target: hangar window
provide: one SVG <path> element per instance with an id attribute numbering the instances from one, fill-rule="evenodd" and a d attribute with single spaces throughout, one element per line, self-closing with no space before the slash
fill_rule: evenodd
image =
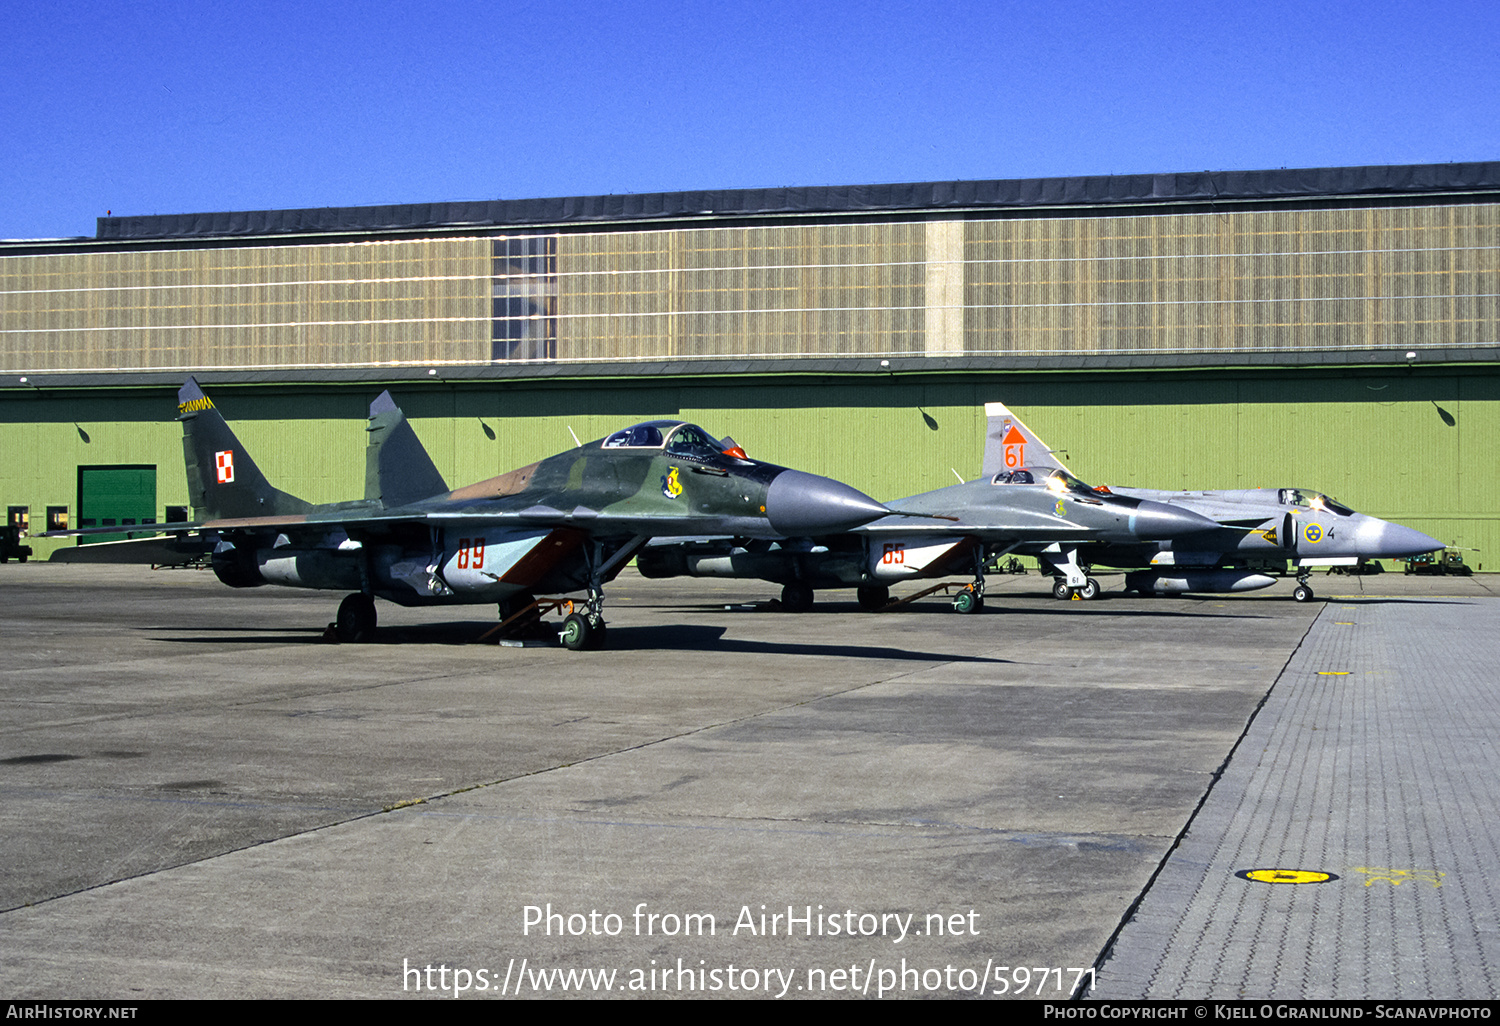
<path id="1" fill-rule="evenodd" d="M 519 235 L 494 239 L 492 245 L 492 361 L 556 359 L 557 324 L 556 235 Z"/>

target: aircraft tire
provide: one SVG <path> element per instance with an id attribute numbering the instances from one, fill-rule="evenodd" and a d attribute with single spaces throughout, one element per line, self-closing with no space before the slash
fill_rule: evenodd
<path id="1" fill-rule="evenodd" d="M 858 587 L 857 596 L 860 607 L 866 611 L 873 612 L 878 611 L 889 602 L 889 588 L 885 586 L 873 585 Z"/>
<path id="2" fill-rule="evenodd" d="M 1099 583 L 1096 579 L 1089 577 L 1083 587 L 1078 590 L 1079 597 L 1084 600 L 1091 600 L 1095 598 L 1100 594 L 1101 590 Z"/>
<path id="3" fill-rule="evenodd" d="M 1057 580 L 1054 584 L 1052 590 L 1055 599 L 1062 600 L 1067 600 L 1071 597 L 1072 589 L 1062 580 Z"/>
<path id="4" fill-rule="evenodd" d="M 966 589 L 956 594 L 952 603 L 952 607 L 955 612 L 963 614 L 969 614 L 982 612 L 984 603 L 983 598 L 971 590 Z"/>
<path id="5" fill-rule="evenodd" d="M 1312 600 L 1315 596 L 1313 590 L 1308 586 L 1300 583 L 1294 590 L 1293 597 L 1298 602 L 1307 602 Z"/>
<path id="6" fill-rule="evenodd" d="M 804 582 L 797 581 L 784 584 L 781 595 L 781 603 L 784 611 L 794 613 L 801 613 L 810 611 L 813 607 L 814 601 L 814 593 L 812 588 Z"/>
<path id="7" fill-rule="evenodd" d="M 572 651 L 579 651 L 592 647 L 595 643 L 595 636 L 602 633 L 590 625 L 587 618 L 583 614 L 574 613 L 565 618 L 559 636 L 562 645 Z"/>
<path id="8" fill-rule="evenodd" d="M 373 597 L 360 593 L 352 593 L 344 598 L 340 605 L 335 623 L 335 631 L 340 641 L 344 642 L 367 643 L 375 640 L 377 627 L 377 613 Z"/>

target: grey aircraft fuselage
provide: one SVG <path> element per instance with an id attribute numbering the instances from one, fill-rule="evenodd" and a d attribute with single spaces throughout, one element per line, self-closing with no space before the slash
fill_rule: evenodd
<path id="1" fill-rule="evenodd" d="M 796 611 L 809 607 L 814 589 L 858 587 L 861 603 L 873 608 L 884 603 L 889 583 L 969 572 L 976 576 L 967 598 L 956 601 L 955 608 L 968 612 L 983 602 L 983 561 L 991 554 L 1024 546 L 1041 551 L 1091 544 L 1143 544 L 1215 530 L 1216 524 L 1196 513 L 1149 499 L 1101 494 L 1059 468 L 1019 468 L 887 503 L 892 510 L 921 517 L 885 517 L 847 532 L 815 537 L 811 543 L 768 545 L 741 544 L 725 538 L 648 546 L 636 560 L 643 575 L 657 577 L 682 575 L 757 578 L 783 584 L 783 604 Z"/>

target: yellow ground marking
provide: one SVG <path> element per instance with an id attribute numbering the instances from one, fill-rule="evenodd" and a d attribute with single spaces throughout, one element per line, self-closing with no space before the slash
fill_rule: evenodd
<path id="1" fill-rule="evenodd" d="M 1352 867 L 1351 872 L 1362 874 L 1368 877 L 1364 883 L 1367 887 L 1377 882 L 1385 882 L 1398 887 L 1404 882 L 1421 882 L 1430 884 L 1433 888 L 1439 888 L 1445 873 L 1439 871 L 1414 869 L 1408 870 L 1374 867 Z"/>
<path id="2" fill-rule="evenodd" d="M 1330 882 L 1339 879 L 1335 874 L 1319 871 L 1275 868 L 1238 871 L 1235 875 L 1245 880 L 1271 884 L 1300 884 Z"/>

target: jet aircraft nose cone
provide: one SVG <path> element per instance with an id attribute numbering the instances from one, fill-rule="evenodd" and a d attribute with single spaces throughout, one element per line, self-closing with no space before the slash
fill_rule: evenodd
<path id="1" fill-rule="evenodd" d="M 787 537 L 813 536 L 847 531 L 890 513 L 889 509 L 858 490 L 831 479 L 794 470 L 784 470 L 773 479 L 767 491 L 766 514 L 773 529 Z"/>
<path id="2" fill-rule="evenodd" d="M 1219 528 L 1215 521 L 1191 510 L 1151 500 L 1141 500 L 1131 519 L 1133 532 L 1142 540 L 1169 540 L 1176 537 Z"/>
<path id="3" fill-rule="evenodd" d="M 1445 548 L 1444 543 L 1412 528 L 1370 517 L 1357 530 L 1357 554 L 1369 558 L 1403 558 Z"/>

